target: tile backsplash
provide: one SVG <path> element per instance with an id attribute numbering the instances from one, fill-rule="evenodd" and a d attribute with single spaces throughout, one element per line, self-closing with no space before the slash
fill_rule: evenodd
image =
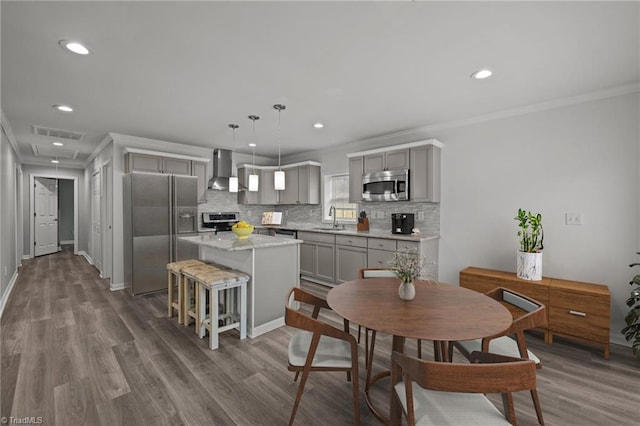
<path id="1" fill-rule="evenodd" d="M 225 191 L 207 190 L 207 202 L 198 206 L 198 213 L 224 211 L 239 212 L 242 219 L 254 224 L 260 224 L 263 211 L 283 211 L 283 223 L 308 224 L 312 226 L 319 226 L 322 222 L 322 210 L 321 205 L 243 205 L 237 203 L 237 194 Z M 415 217 L 415 225 L 423 234 L 440 235 L 440 203 L 394 202 L 370 202 L 359 204 L 357 212 L 365 210 L 372 230 L 391 231 L 391 213 L 413 213 Z M 355 224 L 346 226 L 355 228 Z"/>

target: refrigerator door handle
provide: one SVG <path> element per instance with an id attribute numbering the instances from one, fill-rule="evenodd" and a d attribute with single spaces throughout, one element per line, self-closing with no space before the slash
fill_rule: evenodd
<path id="1" fill-rule="evenodd" d="M 169 179 L 169 235 L 169 258 L 170 262 L 175 262 L 174 251 L 174 233 L 175 217 L 174 217 L 176 213 L 175 202 L 174 186 L 175 184 L 173 176 L 170 176 Z"/>

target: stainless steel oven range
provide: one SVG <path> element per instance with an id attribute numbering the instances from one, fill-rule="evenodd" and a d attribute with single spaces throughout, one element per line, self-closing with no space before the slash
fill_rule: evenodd
<path id="1" fill-rule="evenodd" d="M 239 212 L 202 212 L 202 228 L 206 230 L 213 230 L 216 234 L 219 232 L 227 232 L 231 231 L 231 227 L 240 220 L 240 216 Z"/>

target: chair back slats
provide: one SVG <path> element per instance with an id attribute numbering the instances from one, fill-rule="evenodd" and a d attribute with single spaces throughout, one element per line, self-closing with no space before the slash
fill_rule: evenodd
<path id="1" fill-rule="evenodd" d="M 482 363 L 462 364 L 442 362 L 427 361 L 401 354 L 393 353 L 393 360 L 401 366 L 404 373 L 408 373 L 414 381 L 424 388 L 440 391 L 474 393 L 500 393 L 536 389 L 536 369 L 534 361 L 521 359 L 504 357 L 515 361 L 488 364 Z"/>
<path id="2" fill-rule="evenodd" d="M 539 303 L 535 303 L 530 299 L 528 299 L 510 291 L 504 290 L 503 293 L 503 301 L 511 304 L 521 309 L 526 312 L 533 312 L 541 306 Z"/>
<path id="3" fill-rule="evenodd" d="M 534 361 L 485 353 L 473 352 L 470 358 L 483 363 L 460 364 L 429 361 L 416 358 L 394 351 L 392 355 L 392 383 L 396 384 L 401 377 L 403 378 L 406 402 L 406 414 L 409 425 L 414 425 L 421 419 L 415 419 L 413 402 L 416 392 L 425 392 L 411 384 L 416 382 L 421 388 L 433 391 L 482 394 L 497 393 L 502 394 L 504 415 L 509 422 L 515 425 L 516 421 L 512 392 L 527 390 L 536 392 L 536 369 Z M 401 424 L 398 412 L 392 409 L 391 424 Z M 393 404 L 399 403 L 399 396 L 394 385 L 395 396 Z M 458 407 L 457 410 L 464 410 L 466 407 Z"/>

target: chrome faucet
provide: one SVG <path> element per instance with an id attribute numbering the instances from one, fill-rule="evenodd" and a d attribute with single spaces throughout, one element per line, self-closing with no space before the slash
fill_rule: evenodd
<path id="1" fill-rule="evenodd" d="M 329 211 L 329 216 L 332 217 L 333 217 L 333 222 L 332 224 L 333 228 L 337 228 L 338 226 L 338 224 L 336 222 L 337 217 L 336 216 L 336 210 L 335 206 L 331 205 Z M 333 211 L 333 215 L 332 213 Z"/>

